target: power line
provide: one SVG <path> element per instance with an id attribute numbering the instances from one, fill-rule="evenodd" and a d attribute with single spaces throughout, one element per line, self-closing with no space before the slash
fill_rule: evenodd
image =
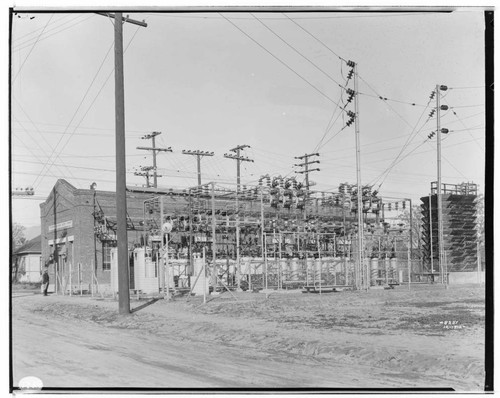
<path id="1" fill-rule="evenodd" d="M 34 124 L 51 126 L 66 127 L 72 128 L 74 127 L 79 129 L 96 130 L 106 131 L 114 133 L 114 129 L 112 128 L 93 127 L 87 126 L 75 125 L 59 124 L 53 123 L 37 122 L 33 122 L 30 120 L 29 122 Z M 143 130 L 133 130 L 127 129 L 126 132 L 127 134 L 132 133 L 136 133 L 141 135 L 145 133 L 144 132 Z M 21 122 L 25 123 L 28 121 L 17 120 L 19 119 L 14 119 L 15 122 Z"/>
<path id="2" fill-rule="evenodd" d="M 249 13 L 267 29 L 277 37 L 290 48 L 308 62 L 314 67 L 322 73 L 328 78 L 335 83 L 342 89 L 344 88 L 341 84 L 334 79 L 326 72 L 321 68 L 318 66 L 289 43 L 281 36 L 268 26 L 261 20 L 258 18 L 252 13 Z"/>
<path id="3" fill-rule="evenodd" d="M 110 77 L 114 71 L 114 67 L 107 77 L 105 81 L 89 106 L 87 110 L 73 131 L 74 134 L 80 123 L 82 123 L 84 119 L 90 110 L 105 86 Z M 138 27 L 127 45 L 124 50 L 125 53 L 127 50 L 140 28 Z M 61 149 L 60 152 L 62 152 L 69 142 L 72 136 L 72 133 L 66 142 Z M 87 93 L 86 93 L 79 106 L 77 110 L 73 116 L 70 122 L 71 123 L 82 103 Z M 105 60 L 104 58 L 103 61 L 91 84 L 92 85 L 103 64 Z M 111 48 L 110 48 L 107 53 L 105 57 L 106 58 Z M 90 85 L 87 91 L 90 90 Z"/>
<path id="4" fill-rule="evenodd" d="M 318 11 L 319 16 L 294 16 L 294 20 L 316 20 L 341 19 L 374 18 L 403 17 L 405 16 L 424 15 L 428 15 L 428 12 L 400 13 L 384 13 L 381 15 L 374 15 L 374 12 L 366 12 L 365 14 L 355 13 L 353 15 L 333 16 L 324 16 L 327 14 L 333 14 L 337 12 L 333 11 L 327 12 Z M 214 16 L 209 16 L 211 13 L 205 16 L 199 15 L 195 15 L 192 13 L 187 14 L 171 13 L 146 13 L 142 15 L 168 18 L 191 19 L 211 19 L 216 20 L 221 18 Z M 253 18 L 239 17 L 229 17 L 229 19 L 238 20 L 250 20 Z M 279 17 L 265 17 L 266 20 L 282 20 L 285 18 Z"/>
<path id="5" fill-rule="evenodd" d="M 92 15 L 88 17 L 69 26 L 65 28 L 48 35 L 45 36 L 39 39 L 41 40 L 38 41 L 42 41 L 48 38 L 52 37 L 57 34 L 67 30 L 73 28 L 78 25 L 86 21 L 91 18 L 92 18 Z M 24 49 L 29 47 L 29 45 L 27 45 L 23 47 L 17 47 L 12 51 L 19 51 L 24 50 Z"/>
<path id="6" fill-rule="evenodd" d="M 465 124 L 458 116 L 454 109 L 458 107 L 452 107 L 454 108 L 450 108 L 450 109 L 456 118 L 465 129 L 472 138 L 474 138 Z M 480 149 L 484 152 L 485 149 L 475 140 L 474 141 L 479 148 Z"/>
<path id="7" fill-rule="evenodd" d="M 399 103 L 413 106 L 424 107 L 429 106 L 427 105 L 419 104 L 415 102 L 404 101 L 400 100 L 393 99 L 380 95 L 373 95 L 361 92 L 358 94 L 363 95 L 369 97 L 376 98 L 383 101 L 387 101 Z"/>
<path id="8" fill-rule="evenodd" d="M 450 109 L 464 108 L 479 107 L 483 107 L 486 105 L 484 104 L 474 104 L 472 105 L 455 106 L 454 106 Z"/>
<path id="9" fill-rule="evenodd" d="M 414 127 L 412 127 L 412 131 L 408 137 L 408 138 L 398 154 L 394 160 L 388 168 L 384 178 L 382 180 L 378 186 L 378 190 L 380 188 L 390 172 L 391 171 L 402 154 L 411 142 L 427 123 L 430 119 L 430 115 L 425 123 L 421 126 L 419 130 L 416 129 L 424 113 L 428 107 L 432 98 L 432 95 L 429 100 L 426 108 L 424 108 L 416 123 Z M 375 90 L 365 81 L 365 82 L 375 93 Z M 389 106 L 393 111 L 393 108 Z M 373 183 L 377 182 L 375 180 Z"/>
<path id="10" fill-rule="evenodd" d="M 270 55 L 297 76 L 305 82 L 310 86 L 316 91 L 322 95 L 322 96 L 338 106 L 336 102 L 326 94 L 319 89 L 296 71 L 286 63 L 279 58 L 266 48 L 248 34 L 240 28 L 229 19 L 219 13 L 223 18 L 237 29 L 251 40 Z"/>
<path id="11" fill-rule="evenodd" d="M 94 75 L 92 80 L 86 90 L 84 94 L 70 120 L 68 126 L 72 123 L 81 107 L 82 107 L 83 103 L 87 96 L 103 66 L 110 52 L 113 47 L 113 42 L 108 49 L 99 66 L 97 71 Z M 38 175 L 33 184 L 34 186 L 44 173 L 46 166 L 48 171 L 52 166 L 55 161 L 55 157 L 53 161 L 49 166 L 45 165 L 40 172 L 39 177 Z M 57 149 L 65 136 L 65 135 L 60 137 L 51 154 L 48 163 L 50 163 L 50 159 L 52 159 L 53 155 L 57 153 Z M 72 136 L 71 133 L 66 143 L 59 152 L 60 153 L 63 151 Z M 69 127 L 65 127 L 64 134 L 68 131 Z M 73 129 L 73 134 L 76 130 L 78 125 Z M 108 81 L 106 80 L 104 84 Z"/>
<path id="12" fill-rule="evenodd" d="M 320 140 L 316 146 L 313 152 L 316 152 L 323 147 L 329 142 L 345 128 L 347 127 L 346 125 L 336 134 L 331 138 L 324 144 L 322 145 L 323 141 L 328 133 L 329 133 L 341 115 L 343 116 L 343 115 L 342 111 L 346 108 L 348 103 L 346 103 L 341 110 L 335 119 L 334 121 L 333 118 L 338 108 L 335 108 L 331 116 L 324 133 Z M 342 99 L 343 90 L 341 90 L 340 95 L 339 102 L 343 100 Z M 347 86 L 348 80 L 347 78 L 343 88 L 344 90 Z M 342 73 L 342 62 L 341 64 L 341 75 Z"/>
<path id="13" fill-rule="evenodd" d="M 142 150 L 152 151 L 153 161 L 153 165 L 151 168 L 143 167 L 143 171 L 147 171 L 146 177 L 147 179 L 147 185 L 149 188 L 149 170 L 153 170 L 153 179 L 154 177 L 153 187 L 157 189 L 157 177 L 158 177 L 156 169 L 157 167 L 157 152 L 172 152 L 171 147 L 165 148 L 157 148 L 155 140 L 156 136 L 160 135 L 162 132 L 153 132 L 140 138 L 143 139 L 152 139 L 152 147 L 137 147 L 137 149 Z M 140 174 L 143 175 L 145 174 Z"/>
<path id="14" fill-rule="evenodd" d="M 39 31 L 44 29 L 44 27 L 41 27 L 16 38 L 12 41 L 13 45 L 12 49 L 15 51 L 19 47 L 24 46 L 37 39 L 35 37 L 31 38 L 25 40 L 20 42 L 23 39 L 27 37 L 35 34 Z M 77 15 L 76 17 L 59 25 L 45 31 L 45 34 L 70 23 L 77 19 L 81 17 L 81 15 Z M 69 17 L 71 15 L 66 15 L 61 18 L 57 20 L 51 22 L 49 25 L 58 23 L 64 19 Z"/>
<path id="15" fill-rule="evenodd" d="M 345 129 L 349 126 L 345 125 L 338 131 L 338 132 L 331 137 L 324 143 L 321 146 L 317 147 L 317 150 L 319 150 L 325 146 L 337 136 Z"/>
<path id="16" fill-rule="evenodd" d="M 466 87 L 462 86 L 464 87 L 450 87 L 447 89 L 451 90 L 455 90 L 459 89 L 457 90 L 464 89 L 479 89 L 479 88 L 483 89 L 486 87 L 484 86 L 472 86 Z"/>
<path id="17" fill-rule="evenodd" d="M 295 159 L 304 160 L 304 162 L 299 164 L 295 164 L 294 166 L 303 167 L 304 169 L 299 171 L 295 171 L 295 173 L 301 174 L 305 174 L 305 188 L 308 193 L 310 186 L 309 177 L 309 173 L 313 171 L 320 171 L 320 169 L 319 168 L 311 169 L 308 167 L 312 164 L 318 163 L 319 165 L 320 161 L 318 160 L 310 161 L 309 158 L 312 157 L 319 156 L 319 153 L 313 153 L 295 157 L 294 156 Z"/>
<path id="18" fill-rule="evenodd" d="M 45 25 L 42 31 L 39 35 L 36 40 L 32 45 L 30 50 L 26 56 L 24 60 L 18 70 L 12 81 L 12 83 L 14 83 L 22 69 L 33 50 L 38 42 L 46 27 L 47 27 L 54 15 L 53 13 Z"/>
<path id="19" fill-rule="evenodd" d="M 332 81 L 339 87 L 343 90 L 345 89 L 345 85 L 346 84 L 342 85 L 330 76 L 330 75 L 304 55 L 277 33 L 252 13 L 249 13 L 267 29 L 277 37 L 290 48 L 308 62 Z M 339 105 L 340 99 L 336 104 L 336 108 L 333 112 L 324 134 L 314 151 L 318 150 L 324 138 L 330 129 L 329 127 L 334 115 L 335 115 L 336 109 L 340 109 L 341 112 L 344 111 L 346 106 L 342 107 Z M 333 123 L 335 123 L 341 113 L 339 114 Z"/>
<path id="20" fill-rule="evenodd" d="M 333 54 L 340 59 L 345 62 L 347 62 L 347 60 L 342 57 L 335 52 L 321 40 L 306 29 L 294 20 L 298 18 L 290 18 L 286 13 L 282 13 L 285 17 L 313 38 L 320 43 Z"/>
<path id="21" fill-rule="evenodd" d="M 29 122 L 35 126 L 35 129 L 23 128 L 23 132 L 24 131 L 28 133 L 33 132 L 39 133 L 40 136 L 47 135 L 61 135 L 68 134 L 63 131 L 48 130 L 42 129 L 37 128 L 35 122 Z M 105 138 L 114 138 L 111 133 L 107 134 L 101 132 L 99 133 L 82 132 L 80 133 L 76 132 L 72 135 L 79 136 L 85 136 L 89 137 L 91 136 Z M 13 121 L 20 124 L 25 123 L 29 123 L 27 122 L 22 122 L 15 119 Z M 133 135 L 139 136 L 139 134 L 134 133 Z M 128 133 L 129 136 L 133 134 Z M 81 126 L 79 129 L 82 130 Z"/>
<path id="22" fill-rule="evenodd" d="M 34 139 L 31 136 L 26 128 L 20 123 L 19 124 L 33 141 L 36 143 L 44 155 L 47 156 L 47 154 L 38 140 Z M 30 121 L 31 119 L 28 114 L 19 101 L 18 101 L 14 95 L 12 95 L 12 96 L 21 110 Z M 50 149 L 51 146 L 43 136 L 41 135 L 42 139 L 45 143 Z M 59 159 L 64 167 L 64 162 L 59 158 Z M 36 125 L 31 122 L 35 128 L 36 129 L 37 129 Z M 73 177 L 71 174 L 71 171 L 70 174 Z"/>

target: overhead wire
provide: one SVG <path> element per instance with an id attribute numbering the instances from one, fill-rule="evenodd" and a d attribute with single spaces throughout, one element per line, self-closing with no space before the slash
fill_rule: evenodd
<path id="1" fill-rule="evenodd" d="M 329 142 L 343 130 L 346 126 L 345 126 L 325 143 L 326 144 L 322 145 L 323 141 L 327 135 L 333 127 L 341 115 L 342 115 L 343 118 L 344 114 L 341 112 L 344 111 L 348 104 L 348 102 L 344 104 L 344 105 L 341 109 L 341 110 L 333 122 L 332 121 L 335 114 L 337 110 L 337 108 L 335 108 L 329 121 L 326 128 L 324 133 L 320 140 L 314 149 L 313 152 L 317 152 Z M 346 81 L 344 84 L 343 89 L 342 91 L 341 89 L 339 101 L 340 103 L 342 100 L 343 90 L 346 89 L 347 88 L 348 80 L 350 79 L 346 79 Z M 342 62 L 341 64 L 341 75 L 342 73 Z"/>
<path id="2" fill-rule="evenodd" d="M 453 114 L 460 123 L 469 134 L 472 138 L 474 138 L 474 141 L 479 148 L 480 150 L 484 152 L 485 149 L 477 142 L 470 132 L 468 128 L 465 124 L 458 116 L 454 109 L 458 107 L 456 107 L 451 108 L 450 106 L 450 109 Z M 450 105 L 448 104 L 447 104 L 448 106 Z"/>
<path id="3" fill-rule="evenodd" d="M 47 152 L 45 150 L 41 145 L 39 141 L 35 139 L 28 133 L 28 135 L 33 142 L 34 142 L 46 157 L 47 156 Z M 70 175 L 70 176 L 74 178 L 74 177 L 69 169 L 68 171 Z M 62 166 L 65 167 L 65 166 L 64 162 L 60 159 Z M 46 141 L 43 141 L 47 144 L 50 148 L 50 144 Z M 59 169 L 59 172 L 63 172 L 64 170 Z M 21 127 L 26 130 L 22 124 L 21 123 Z"/>
<path id="4" fill-rule="evenodd" d="M 12 50 L 16 52 L 19 47 L 30 45 L 32 41 L 36 40 L 36 37 L 30 38 L 22 41 L 20 40 L 24 39 L 29 36 L 34 35 L 39 31 L 44 29 L 44 27 L 39 27 L 41 28 L 36 29 L 21 36 L 14 38 L 12 42 Z M 81 15 L 77 15 L 76 17 L 57 26 L 55 26 L 50 29 L 45 29 L 44 33 L 46 34 L 63 26 L 68 24 L 81 17 Z M 66 15 L 61 18 L 50 22 L 46 27 L 56 24 L 64 19 L 68 18 L 71 15 Z"/>
<path id="5" fill-rule="evenodd" d="M 425 123 L 421 126 L 419 130 L 416 130 L 419 123 L 424 113 L 427 109 L 431 101 L 431 97 L 428 101 L 427 106 L 423 110 L 418 119 L 414 127 L 412 127 L 412 131 L 403 145 L 400 151 L 394 160 L 388 168 L 382 180 L 378 186 L 378 190 L 380 188 L 394 166 L 403 153 L 415 137 L 420 132 L 430 119 L 430 115 L 427 119 Z M 371 87 L 365 80 L 360 77 L 368 86 L 369 88 L 377 94 L 376 90 Z M 390 105 L 389 108 L 393 110 L 397 115 L 401 117 Z M 376 179 L 373 183 L 374 184 L 376 183 Z M 404 121 L 408 124 L 410 123 Z M 382 178 L 382 175 L 379 177 Z"/>
<path id="6" fill-rule="evenodd" d="M 26 62 L 33 51 L 36 45 L 39 41 L 41 36 L 52 19 L 54 15 L 52 13 L 49 19 L 45 25 L 42 31 L 38 36 L 34 43 L 31 46 L 31 48 L 24 60 L 17 71 L 17 72 L 13 79 L 12 78 L 12 83 L 14 83 L 19 75 Z"/>
<path id="7" fill-rule="evenodd" d="M 347 62 L 347 60 L 340 56 L 322 41 L 321 40 L 295 21 L 296 17 L 295 18 L 291 18 L 286 14 L 288 13 L 282 13 L 285 17 L 297 26 L 303 31 L 320 43 L 334 55 L 340 59 L 345 62 Z"/>
<path id="8" fill-rule="evenodd" d="M 343 86 L 332 77 L 325 71 L 317 65 L 306 56 L 299 51 L 292 45 L 267 25 L 260 19 L 256 17 L 253 13 L 249 13 L 268 30 L 284 43 L 296 53 L 304 59 L 315 68 L 318 70 L 329 79 L 335 83 L 339 87 L 343 90 Z"/>
<path id="9" fill-rule="evenodd" d="M 39 133 L 40 137 L 42 137 L 45 135 L 62 135 L 66 134 L 66 133 L 62 131 L 46 130 L 42 130 L 37 128 L 33 129 L 25 128 L 23 130 L 29 133 L 32 132 Z M 72 135 L 77 136 L 84 136 L 88 137 L 93 136 L 103 138 L 114 138 L 114 133 L 107 134 L 99 133 L 94 133 L 82 132 L 80 133 L 76 132 Z M 14 118 L 14 122 L 20 124 L 25 123 L 27 122 L 22 122 L 17 119 Z M 79 129 L 82 130 L 81 126 Z M 35 125 L 34 121 L 33 124 Z"/>
<path id="10" fill-rule="evenodd" d="M 13 94 L 12 96 L 14 100 L 17 104 L 23 113 L 28 119 L 35 129 L 39 134 L 43 142 L 50 148 L 52 147 L 52 146 L 43 135 L 39 131 L 37 126 L 32 120 L 22 105 L 17 99 L 15 95 Z M 46 154 L 45 150 L 40 144 L 39 140 L 33 138 L 30 134 L 28 130 L 19 122 L 17 122 L 36 144 L 44 154 L 45 156 Z M 64 163 L 61 159 L 61 164 L 62 162 L 64 166 Z"/>
<path id="11" fill-rule="evenodd" d="M 239 27 L 229 19 L 219 13 L 223 18 L 237 29 L 256 44 L 270 55 L 284 66 L 298 77 L 305 82 L 324 97 L 334 104 L 339 105 L 332 98 L 318 88 L 308 80 L 296 71 L 285 62 L 279 58 L 265 47 L 247 33 Z"/>
<path id="12" fill-rule="evenodd" d="M 12 43 L 15 43 L 24 38 L 28 36 L 29 36 L 37 34 L 35 33 L 43 29 L 43 26 L 32 31 L 26 33 L 20 36 L 18 36 L 12 39 Z M 54 24 L 59 22 L 64 19 L 68 18 L 70 15 L 71 14 L 67 14 L 60 18 L 51 22 L 51 24 Z M 29 39 L 32 40 L 34 39 Z"/>
<path id="13" fill-rule="evenodd" d="M 468 89 L 477 89 L 481 88 L 483 89 L 486 87 L 484 86 L 465 86 L 459 87 L 461 86 L 456 86 L 454 87 L 448 87 L 449 90 L 453 90 Z"/>
<path id="14" fill-rule="evenodd" d="M 71 125 L 73 121 L 78 113 L 98 76 L 110 52 L 113 47 L 114 42 L 112 42 L 101 62 L 98 68 L 86 90 L 76 109 L 67 125 L 67 126 Z M 64 138 L 66 138 L 66 134 L 69 128 L 69 127 L 64 128 L 64 134 L 62 135 L 53 149 L 48 162 L 49 164 L 55 153 L 56 157 L 58 153 L 57 151 L 59 146 Z M 40 176 L 35 179 L 34 186 L 40 178 L 43 178 L 43 173 L 47 166 L 47 170 L 51 168 L 53 163 L 52 164 L 44 166 L 40 172 Z M 59 152 L 60 153 L 62 152 L 73 135 L 71 133 L 69 137 L 66 141 L 66 144 L 64 144 Z M 74 134 L 78 128 L 78 123 L 73 130 Z M 84 120 L 81 118 L 80 123 Z M 107 82 L 107 78 L 105 83 Z M 54 160 L 55 163 L 55 157 Z"/>
<path id="15" fill-rule="evenodd" d="M 353 13 L 354 15 L 333 16 L 327 15 L 337 13 L 334 11 L 327 12 L 323 11 L 318 11 L 319 16 L 310 16 L 310 13 L 307 13 L 309 16 L 294 16 L 294 19 L 299 20 L 311 20 L 334 19 L 372 18 L 380 18 L 409 16 L 420 15 L 428 15 L 428 12 L 420 13 L 421 12 L 409 13 L 383 13 L 383 15 L 373 15 L 378 14 L 368 10 L 363 16 L 358 13 Z M 170 18 L 189 19 L 211 19 L 216 20 L 221 18 L 214 16 L 208 16 L 213 14 L 209 12 L 206 12 L 207 16 L 200 15 L 195 15 L 192 13 L 186 14 L 162 12 L 163 13 L 146 13 L 142 15 Z M 249 20 L 252 18 L 237 16 L 239 17 L 230 17 L 230 19 L 239 20 Z M 284 20 L 280 17 L 267 17 L 264 19 L 273 20 Z"/>
<path id="16" fill-rule="evenodd" d="M 426 107 L 428 105 L 419 104 L 415 102 L 413 102 L 398 100 L 390 98 L 380 95 L 372 95 L 367 93 L 359 92 L 357 93 L 360 95 L 362 95 L 373 98 L 376 98 L 383 101 L 387 101 L 414 106 L 422 107 Z"/>
<path id="17" fill-rule="evenodd" d="M 467 177 L 451 163 L 443 154 L 441 154 L 441 158 L 443 159 L 456 171 L 465 179 L 467 179 Z M 428 141 L 427 143 L 430 145 L 430 144 Z"/>
<path id="18" fill-rule="evenodd" d="M 63 32 L 64 31 L 71 29 L 84 22 L 93 17 L 93 15 L 91 15 L 79 21 L 74 24 L 67 27 L 58 31 L 52 33 L 40 38 L 39 41 L 42 41 Z M 29 47 L 29 44 L 24 46 L 19 46 L 13 49 L 13 51 L 17 52 L 25 49 Z"/>
<path id="19" fill-rule="evenodd" d="M 23 141 L 18 138 L 20 137 L 15 137 L 14 135 L 14 138 L 19 140 L 19 141 L 31 154 L 34 158 L 39 160 L 41 164 L 43 162 L 36 153 L 34 153 L 30 147 Z M 51 171 L 52 176 L 55 177 L 55 173 L 54 175 Z M 20 172 L 15 172 L 18 173 Z"/>
<path id="20" fill-rule="evenodd" d="M 97 99 L 114 71 L 114 67 L 106 78 L 104 82 L 96 95 L 77 125 L 73 131 L 74 133 L 78 128 L 83 121 Z M 69 125 L 73 120 L 81 106 L 95 80 L 105 61 L 112 47 L 110 47 L 103 60 L 89 87 L 73 116 L 68 124 Z M 140 28 L 138 26 L 132 37 L 125 47 L 123 52 L 125 53 L 135 37 Z M 72 136 L 71 133 L 68 139 L 59 152 L 62 152 L 65 148 L 69 142 Z M 61 139 L 58 143 L 59 146 Z M 58 146 L 53 150 L 55 151 Z"/>
<path id="21" fill-rule="evenodd" d="M 79 125 L 78 129 L 98 130 L 102 131 L 115 132 L 115 128 L 105 128 L 99 127 L 83 126 Z M 76 127 L 76 125 L 72 125 L 68 126 L 67 124 L 62 124 L 50 123 L 40 122 L 38 121 L 33 123 L 40 125 L 54 126 L 61 127 L 67 127 L 72 128 Z M 141 135 L 145 134 L 143 130 L 136 130 L 126 129 L 126 134 L 132 133 L 136 134 L 136 133 Z M 26 123 L 27 121 L 20 120 L 20 122 Z M 18 119 L 14 119 L 14 121 L 18 121 Z"/>

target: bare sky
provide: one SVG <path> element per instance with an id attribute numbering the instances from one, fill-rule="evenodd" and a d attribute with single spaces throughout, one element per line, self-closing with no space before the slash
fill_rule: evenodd
<path id="1" fill-rule="evenodd" d="M 152 165 L 151 155 L 135 147 L 151 145 L 140 137 L 152 131 L 162 131 L 156 142 L 159 147 L 172 147 L 173 152 L 158 155 L 159 187 L 186 187 L 196 185 L 196 158 L 182 154 L 183 149 L 214 151 L 216 156 L 202 158 L 202 182 L 236 183 L 236 163 L 222 155 L 241 143 L 251 146 L 243 153 L 255 161 L 242 163 L 242 183 L 255 185 L 262 174 L 294 176 L 296 156 L 319 151 L 320 171 L 311 173 L 310 179 L 318 184 L 312 189 L 336 192 L 339 182 L 356 183 L 354 126 L 344 128 L 347 119 L 340 110 L 349 98 L 343 87 L 352 87 L 352 79 L 345 85 L 349 69 L 344 60 L 357 62 L 359 75 L 359 122 L 361 145 L 361 183 L 374 185 L 385 196 L 417 199 L 429 193 L 431 181 L 436 181 L 436 137 L 427 138 L 436 127 L 436 118 L 428 116 L 435 103 L 428 100 L 437 83 L 449 86 L 441 101 L 451 109 L 442 113 L 441 125 L 451 131 L 443 137 L 442 180 L 447 183 L 475 182 L 484 193 L 485 108 L 484 89 L 484 11 L 470 8 L 447 13 L 429 12 L 410 13 L 403 8 L 399 13 L 370 12 L 358 13 L 321 12 L 311 13 L 264 12 L 214 13 L 129 13 L 131 18 L 147 21 L 147 28 L 124 24 L 125 99 L 128 185 L 144 185 L 145 178 L 133 175 L 138 167 Z M 35 199 L 13 199 L 13 221 L 29 226 L 40 224 L 39 205 L 60 177 L 79 188 L 88 188 L 95 180 L 99 190 L 115 190 L 113 21 L 94 13 L 20 13 L 12 19 L 12 187 L 34 186 Z M 350 102 L 345 110 L 354 109 Z"/>

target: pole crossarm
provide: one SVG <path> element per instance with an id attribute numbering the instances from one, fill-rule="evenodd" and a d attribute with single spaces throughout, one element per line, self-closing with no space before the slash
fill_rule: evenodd
<path id="1" fill-rule="evenodd" d="M 240 156 L 229 154 L 224 154 L 224 157 L 227 158 L 242 161 L 254 162 L 254 160 L 247 157 Z"/>
<path id="2" fill-rule="evenodd" d="M 192 155 L 201 156 L 214 156 L 214 152 L 203 151 L 197 150 L 193 151 L 189 150 L 182 150 L 182 154 Z"/>
<path id="3" fill-rule="evenodd" d="M 161 134 L 161 132 L 155 131 L 141 137 L 141 139 L 151 139 L 152 143 L 152 147 L 146 147 L 138 146 L 137 149 L 142 150 L 152 151 L 153 159 L 153 167 L 152 165 L 154 183 L 153 181 L 153 187 L 157 188 L 157 178 L 162 176 L 157 174 L 157 152 L 172 152 L 171 147 L 165 148 L 160 148 L 156 147 L 156 142 L 155 137 Z M 148 185 L 149 188 L 149 182 Z"/>
<path id="4" fill-rule="evenodd" d="M 196 156 L 197 160 L 197 166 L 198 186 L 202 185 L 201 184 L 201 158 L 204 156 L 214 156 L 214 152 L 212 152 L 197 150 L 191 151 L 193 150 L 183 150 L 182 153 L 183 154 Z"/>
<path id="5" fill-rule="evenodd" d="M 314 171 L 320 171 L 320 169 L 318 168 L 314 168 L 316 169 L 311 169 L 299 171 L 295 171 L 295 173 L 300 174 L 308 173 Z"/>
<path id="6" fill-rule="evenodd" d="M 171 147 L 165 148 L 147 147 L 136 147 L 136 149 L 143 150 L 148 150 L 162 152 L 172 152 L 172 151 Z"/>
<path id="7" fill-rule="evenodd" d="M 250 148 L 250 146 L 248 145 L 240 145 L 234 148 L 230 149 L 231 152 L 237 152 L 246 148 Z"/>
<path id="8" fill-rule="evenodd" d="M 319 164 L 321 162 L 318 160 L 314 160 L 316 161 L 312 161 L 299 164 L 293 164 L 296 166 L 301 167 L 303 166 L 312 164 L 317 163 Z"/>
<path id="9" fill-rule="evenodd" d="M 295 173 L 300 174 L 305 174 L 305 185 L 306 191 L 309 191 L 310 184 L 309 181 L 309 173 L 313 171 L 320 171 L 320 169 L 319 168 L 311 169 L 310 170 L 309 165 L 317 163 L 319 164 L 321 162 L 318 160 L 310 161 L 309 158 L 315 156 L 319 156 L 319 153 L 313 153 L 309 154 L 305 154 L 301 156 L 297 156 L 293 158 L 301 160 L 303 159 L 306 160 L 302 163 L 298 164 L 294 164 L 294 166 L 300 167 L 304 167 L 304 169 L 302 170 L 295 171 Z"/>
<path id="10" fill-rule="evenodd" d="M 296 159 L 307 159 L 308 157 L 315 156 L 319 156 L 319 153 L 314 153 L 310 154 L 306 154 L 301 156 L 293 157 Z"/>
<path id="11" fill-rule="evenodd" d="M 147 27 L 148 26 L 146 22 L 144 20 L 142 21 L 131 19 L 127 16 L 125 17 L 121 17 L 122 22 L 126 22 L 129 23 L 143 27 Z M 116 14 L 114 14 L 106 12 L 96 12 L 96 14 L 110 18 L 117 20 L 116 19 Z"/>

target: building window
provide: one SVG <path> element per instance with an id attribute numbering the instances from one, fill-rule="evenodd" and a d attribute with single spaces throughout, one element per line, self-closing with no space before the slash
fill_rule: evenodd
<path id="1" fill-rule="evenodd" d="M 110 270 L 111 268 L 111 251 L 112 245 L 106 244 L 108 243 L 103 243 L 103 248 L 102 252 L 103 254 L 103 258 L 102 267 L 103 271 Z"/>

